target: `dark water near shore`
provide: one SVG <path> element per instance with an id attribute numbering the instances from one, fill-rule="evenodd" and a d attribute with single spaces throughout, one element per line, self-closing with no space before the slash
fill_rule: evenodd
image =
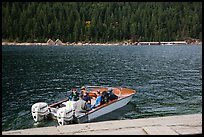
<path id="1" fill-rule="evenodd" d="M 57 125 L 57 122 L 44 122 L 39 125 L 35 125 L 31 113 L 31 108 L 32 104 L 42 101 L 50 104 L 61 100 L 65 98 L 68 91 L 73 87 L 80 87 L 86 85 L 120 87 L 134 88 L 137 92 L 128 105 L 105 116 L 97 119 L 95 121 L 105 120 L 128 119 L 144 118 L 153 117 L 186 114 L 202 113 L 202 46 L 187 46 L 181 45 L 179 46 L 2 46 L 2 131 L 22 129 L 36 127 Z"/>

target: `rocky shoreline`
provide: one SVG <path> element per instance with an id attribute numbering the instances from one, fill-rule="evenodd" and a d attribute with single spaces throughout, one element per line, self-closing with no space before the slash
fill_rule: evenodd
<path id="1" fill-rule="evenodd" d="M 57 45 L 66 46 L 112 46 L 127 45 L 125 46 L 130 45 L 136 45 L 134 46 L 141 45 L 202 45 L 202 42 L 197 42 L 199 41 L 194 42 L 190 42 L 190 43 L 186 41 L 178 41 L 162 42 L 124 42 L 112 43 L 106 42 L 108 43 L 84 43 L 80 42 L 76 43 L 77 42 L 69 43 L 70 42 L 63 43 L 60 41 L 55 42 L 51 41 L 49 41 L 45 43 L 41 43 L 33 42 L 35 43 L 30 43 L 22 42 L 24 43 L 12 42 L 2 42 L 2 45 L 27 45 L 27 46 L 31 45 L 48 46 L 59 46 Z"/>

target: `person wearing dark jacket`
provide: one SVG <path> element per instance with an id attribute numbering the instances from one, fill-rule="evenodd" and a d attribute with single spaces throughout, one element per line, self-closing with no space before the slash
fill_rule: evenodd
<path id="1" fill-rule="evenodd" d="M 108 90 L 109 98 L 110 102 L 111 101 L 115 99 L 119 99 L 117 98 L 119 97 L 112 92 L 112 88 L 109 88 Z"/>
<path id="2" fill-rule="evenodd" d="M 109 95 L 107 91 L 103 91 L 102 94 L 102 104 L 104 104 L 108 103 L 109 99 Z"/>
<path id="3" fill-rule="evenodd" d="M 86 101 L 89 108 L 91 108 L 91 98 L 87 92 L 85 92 L 83 93 L 84 97 L 83 95 L 83 100 L 85 100 Z"/>

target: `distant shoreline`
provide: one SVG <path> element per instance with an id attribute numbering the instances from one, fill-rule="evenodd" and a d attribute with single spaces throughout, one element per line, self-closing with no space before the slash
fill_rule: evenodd
<path id="1" fill-rule="evenodd" d="M 128 45 L 136 45 L 134 46 L 141 45 L 202 45 L 202 42 L 198 42 L 188 43 L 185 41 L 171 41 L 169 42 L 133 42 L 135 43 L 131 42 L 126 42 L 110 43 L 81 43 L 82 42 L 74 43 L 76 42 L 70 43 L 50 43 L 52 44 L 48 43 L 36 43 L 38 42 L 33 43 L 29 43 L 25 42 L 21 43 L 17 42 L 2 42 L 2 45 L 31 45 L 48 46 L 61 46 L 59 45 L 64 46 L 89 46 L 87 45 L 96 46 L 111 46 Z"/>

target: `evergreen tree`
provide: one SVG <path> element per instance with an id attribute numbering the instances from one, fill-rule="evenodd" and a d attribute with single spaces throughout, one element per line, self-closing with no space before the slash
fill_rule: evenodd
<path id="1" fill-rule="evenodd" d="M 120 41 L 132 39 L 134 41 L 164 41 L 183 40 L 186 38 L 194 38 L 202 40 L 202 2 L 122 2 L 43 2 L 39 3 L 35 2 L 2 2 L 2 41 L 15 41 L 22 42 L 38 40 L 38 42 L 45 42 L 50 38 L 54 40 L 59 39 L 64 41 L 62 42 L 77 42 L 82 41 L 101 42 Z M 91 23 L 87 26 L 86 22 Z"/>

